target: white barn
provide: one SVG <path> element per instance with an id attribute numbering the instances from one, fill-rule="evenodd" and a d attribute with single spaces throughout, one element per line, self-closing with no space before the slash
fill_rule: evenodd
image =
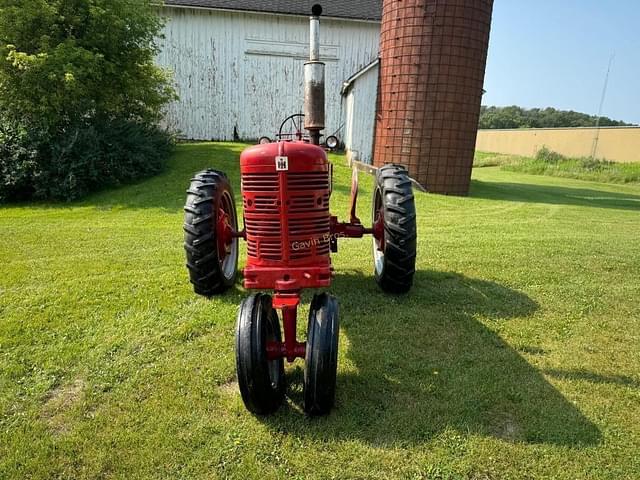
<path id="1" fill-rule="evenodd" d="M 210 140 L 255 139 L 265 135 L 272 138 L 286 116 L 303 111 L 303 64 L 308 57 L 309 15 L 313 2 L 301 1 L 231 0 L 165 0 L 164 14 L 167 19 L 158 62 L 173 71 L 180 99 L 168 108 L 166 123 L 187 139 Z M 321 24 L 321 56 L 326 65 L 326 136 L 340 129 L 340 137 L 344 137 L 344 117 L 341 90 L 344 82 L 378 57 L 381 8 L 381 0 L 329 1 L 315 0 L 325 8 Z M 375 106 L 375 92 L 368 102 Z"/>
<path id="2" fill-rule="evenodd" d="M 368 164 L 373 164 L 373 141 L 376 115 L 379 68 L 379 59 L 376 59 L 345 81 L 342 88 L 344 129 L 342 137 L 349 160 L 359 161 Z"/>

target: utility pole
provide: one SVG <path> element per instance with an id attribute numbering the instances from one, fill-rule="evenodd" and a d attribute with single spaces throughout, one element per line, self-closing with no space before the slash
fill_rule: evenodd
<path id="1" fill-rule="evenodd" d="M 596 130 L 592 146 L 591 155 L 591 159 L 594 160 L 596 156 L 600 130 L 600 119 L 606 94 L 610 72 L 615 53 L 613 53 L 610 57 L 604 83 L 597 115 L 595 128 Z"/>

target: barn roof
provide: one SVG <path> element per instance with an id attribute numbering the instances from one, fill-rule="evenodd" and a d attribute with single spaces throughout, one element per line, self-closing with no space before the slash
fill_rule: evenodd
<path id="1" fill-rule="evenodd" d="M 314 3 L 320 3 L 324 10 L 323 15 L 329 17 L 364 20 L 381 21 L 382 0 L 353 0 L 349 1 L 339 0 L 309 0 L 305 1 L 293 0 L 165 0 L 166 6 L 193 7 L 275 13 L 297 15 L 310 15 L 311 7 Z"/>

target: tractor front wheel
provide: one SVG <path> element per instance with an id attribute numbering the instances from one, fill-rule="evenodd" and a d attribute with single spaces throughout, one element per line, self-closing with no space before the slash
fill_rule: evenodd
<path id="1" fill-rule="evenodd" d="M 191 181 L 184 209 L 185 213 L 184 230 L 184 245 L 190 279 L 197 294 L 209 296 L 223 292 L 234 284 L 237 276 L 238 254 L 238 239 L 233 234 L 238 230 L 238 223 L 234 197 L 229 180 L 223 172 L 212 170 L 206 170 L 196 174 Z"/>
<path id="2" fill-rule="evenodd" d="M 338 313 L 338 303 L 336 298 L 326 293 L 314 296 L 310 307 L 307 337 L 304 378 L 304 410 L 309 415 L 323 415 L 329 413 L 334 404 L 335 398 L 338 355 L 339 322 Z"/>
<path id="3" fill-rule="evenodd" d="M 239 310 L 236 327 L 236 363 L 238 383 L 242 398 L 246 408 L 254 414 L 263 415 L 271 413 L 277 410 L 283 401 L 285 393 L 285 383 L 284 362 L 283 358 L 268 359 L 267 344 L 271 342 L 281 343 L 281 330 L 276 310 L 272 306 L 271 296 L 260 293 L 250 296 L 243 301 Z"/>
<path id="4" fill-rule="evenodd" d="M 417 237 L 416 222 L 416 212 L 411 180 L 406 169 L 402 166 L 390 164 L 379 168 L 376 173 L 376 183 L 373 200 L 373 221 L 374 237 L 373 242 L 374 274 L 376 281 L 383 290 L 392 293 L 403 293 L 409 291 L 412 285 L 415 271 Z"/>

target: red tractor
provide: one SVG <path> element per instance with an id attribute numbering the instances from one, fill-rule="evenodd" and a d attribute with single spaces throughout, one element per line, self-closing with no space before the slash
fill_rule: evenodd
<path id="1" fill-rule="evenodd" d="M 411 180 L 403 166 L 386 165 L 377 170 L 371 227 L 365 227 L 355 215 L 357 192 L 357 174 L 353 180 L 350 222 L 340 222 L 329 210 L 332 187 L 332 168 L 324 149 L 320 147 L 320 133 L 324 128 L 324 65 L 319 59 L 319 19 L 322 9 L 315 4 L 311 19 L 310 60 L 305 63 L 305 106 L 304 125 L 309 134 L 302 138 L 255 145 L 244 150 L 240 157 L 244 228 L 239 230 L 235 201 L 229 180 L 224 173 L 216 170 L 206 170 L 195 175 L 190 184 L 185 209 L 185 247 L 189 274 L 196 293 L 206 296 L 221 294 L 236 282 L 240 238 L 247 242 L 247 260 L 243 272 L 245 288 L 261 291 L 248 296 L 240 305 L 236 329 L 236 359 L 239 388 L 246 407 L 255 414 L 267 414 L 275 411 L 283 401 L 285 393 L 284 359 L 291 363 L 297 358 L 305 358 L 304 385 L 304 409 L 310 415 L 328 414 L 334 404 L 338 353 L 339 312 L 337 299 L 328 293 L 316 293 L 310 305 L 306 343 L 296 340 L 297 308 L 304 288 L 322 289 L 330 286 L 333 272 L 329 253 L 337 251 L 338 239 L 372 235 L 375 280 L 384 291 L 402 293 L 411 289 L 415 269 L 416 251 L 416 215 Z M 278 310 L 281 314 L 284 336 L 281 332 Z M 275 291 L 273 296 L 263 291 Z"/>

